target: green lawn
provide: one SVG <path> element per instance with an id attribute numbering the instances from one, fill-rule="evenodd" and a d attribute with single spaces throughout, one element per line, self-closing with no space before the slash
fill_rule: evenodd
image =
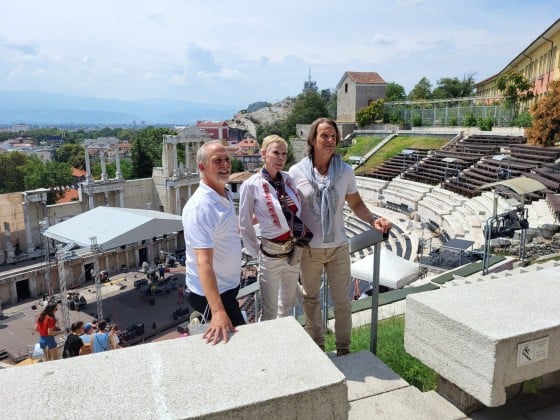
<path id="1" fill-rule="evenodd" d="M 436 389 L 437 373 L 423 364 L 418 360 L 408 354 L 404 349 L 404 316 L 400 316 L 381 321 L 378 323 L 377 357 L 410 384 L 416 387 L 423 392 Z M 370 343 L 370 325 L 367 325 L 353 329 L 350 348 L 351 352 L 356 352 L 364 350 L 369 351 Z M 331 351 L 335 350 L 335 341 L 333 333 L 328 333 L 326 337 L 326 350 Z"/>

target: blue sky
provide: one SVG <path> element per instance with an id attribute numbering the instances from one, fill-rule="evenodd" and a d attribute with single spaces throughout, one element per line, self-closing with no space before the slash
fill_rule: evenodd
<path id="1" fill-rule="evenodd" d="M 560 3 L 556 0 L 509 1 L 363 0 L 330 1 L 326 0 L 237 1 L 209 0 L 139 0 L 131 1 L 20 0 L 7 2 L 2 7 L 2 23 L 0 27 L 0 90 L 35 90 L 72 95 L 129 100 L 163 98 L 245 107 L 256 100 L 276 101 L 300 93 L 309 71 L 320 89 L 335 88 L 345 71 L 376 71 L 388 82 L 396 82 L 404 86 L 407 92 L 425 75 L 434 86 L 440 77 L 462 77 L 466 74 L 475 74 L 475 80 L 480 81 L 498 72 L 548 27 L 560 17 Z"/>

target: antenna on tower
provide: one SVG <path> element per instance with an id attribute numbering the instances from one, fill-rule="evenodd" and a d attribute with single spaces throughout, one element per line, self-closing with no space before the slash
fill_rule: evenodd
<path id="1" fill-rule="evenodd" d="M 308 80 L 304 82 L 304 88 L 303 90 L 304 92 L 309 91 L 317 92 L 318 89 L 317 86 L 316 82 L 312 80 L 311 75 L 311 70 L 309 66 L 308 75 Z"/>

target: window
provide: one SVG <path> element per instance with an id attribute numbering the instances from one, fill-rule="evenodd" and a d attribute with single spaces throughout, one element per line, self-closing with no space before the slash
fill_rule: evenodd
<path id="1" fill-rule="evenodd" d="M 348 93 L 348 83 L 345 83 L 345 93 Z"/>

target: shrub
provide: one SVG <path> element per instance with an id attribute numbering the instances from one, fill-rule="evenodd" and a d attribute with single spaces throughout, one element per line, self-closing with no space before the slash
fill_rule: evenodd
<path id="1" fill-rule="evenodd" d="M 480 118 L 478 121 L 478 127 L 483 131 L 491 131 L 494 124 L 494 121 L 492 117 L 486 117 L 484 118 Z"/>
<path id="2" fill-rule="evenodd" d="M 532 127 L 532 115 L 527 112 L 522 112 L 524 113 L 520 113 L 518 117 L 514 120 L 513 125 L 519 127 Z"/>
<path id="3" fill-rule="evenodd" d="M 455 116 L 449 118 L 448 123 L 451 126 L 457 126 L 458 122 L 457 117 Z"/>
<path id="4" fill-rule="evenodd" d="M 465 117 L 464 125 L 469 127 L 473 127 L 477 126 L 477 120 L 473 113 L 469 113 L 471 114 L 468 114 L 466 118 Z"/>
<path id="5" fill-rule="evenodd" d="M 418 127 L 422 126 L 422 117 L 419 115 L 414 115 L 412 118 L 412 126 Z"/>

